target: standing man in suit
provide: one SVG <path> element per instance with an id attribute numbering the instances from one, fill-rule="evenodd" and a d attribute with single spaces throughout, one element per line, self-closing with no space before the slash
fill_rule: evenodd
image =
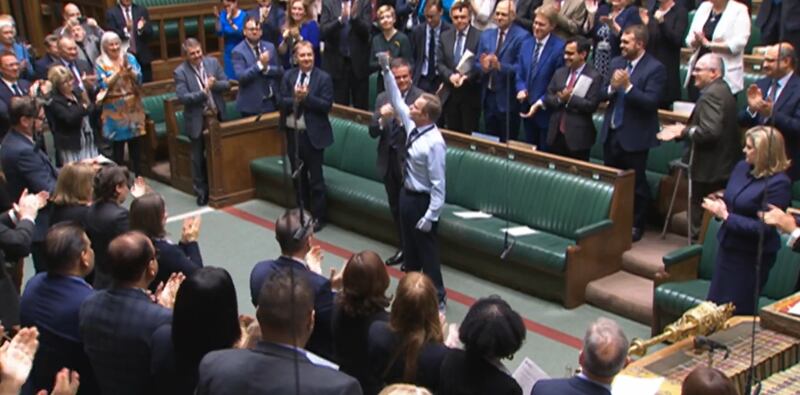
<path id="1" fill-rule="evenodd" d="M 526 113 L 522 115 L 526 134 L 524 141 L 538 146 L 540 150 L 547 151 L 547 141 L 548 128 L 551 112 L 544 104 L 544 100 L 548 86 L 555 71 L 563 65 L 564 40 L 551 33 L 554 29 L 557 16 L 557 12 L 553 6 L 542 6 L 536 10 L 533 25 L 533 37 L 528 36 L 521 46 L 519 61 L 516 65 L 516 98 L 521 104 L 521 110 Z"/>
<path id="2" fill-rule="evenodd" d="M 694 154 L 692 165 L 691 227 L 693 238 L 698 236 L 704 212 L 702 207 L 703 199 L 710 194 L 725 188 L 732 169 L 740 157 L 741 141 L 739 129 L 736 119 L 737 109 L 736 101 L 728 86 L 722 78 L 724 71 L 722 60 L 717 54 L 709 53 L 700 58 L 693 69 L 694 85 L 702 92 L 686 125 L 678 124 L 667 126 L 659 135 L 659 139 L 665 140 L 688 137 L 689 141 L 684 158 L 684 163 L 689 163 L 689 155 L 693 148 Z"/>
<path id="3" fill-rule="evenodd" d="M 314 296 L 315 326 L 306 345 L 308 350 L 326 358 L 331 358 L 333 354 L 333 344 L 331 324 L 334 300 L 332 288 L 336 289 L 340 288 L 341 276 L 333 276 L 333 285 L 328 277 L 322 276 L 318 271 L 322 259 L 320 247 L 311 245 L 314 239 L 313 228 L 313 219 L 310 214 L 304 211 L 302 221 L 299 208 L 286 211 L 276 222 L 275 235 L 281 250 L 281 256 L 274 260 L 261 261 L 253 267 L 250 277 L 250 294 L 254 306 L 259 307 L 259 301 L 265 283 L 277 272 L 284 270 L 295 270 L 295 279 L 304 279 L 311 286 Z"/>
<path id="4" fill-rule="evenodd" d="M 404 266 L 407 271 L 421 271 L 430 278 L 437 289 L 440 311 L 446 310 L 446 293 L 441 272 L 437 238 L 438 221 L 445 201 L 445 174 L 446 146 L 443 138 L 435 123 L 441 113 L 441 105 L 437 96 L 427 93 L 422 93 L 411 106 L 406 105 L 385 57 L 381 61 L 386 92 L 390 95 L 390 102 L 379 109 L 382 118 L 391 118 L 398 114 L 406 134 L 404 173 L 405 177 L 398 201 L 403 245 Z"/>
<path id="5" fill-rule="evenodd" d="M 11 130 L 5 135 L 0 146 L 0 160 L 7 182 L 7 189 L 11 196 L 22 196 L 26 190 L 31 194 L 45 193 L 51 195 L 54 191 L 58 173 L 55 167 L 50 161 L 46 153 L 40 149 L 38 145 L 34 143 L 34 134 L 41 129 L 44 118 L 44 112 L 33 97 L 22 96 L 11 99 L 10 115 Z M 35 268 L 37 273 L 46 269 L 43 257 L 44 251 L 44 242 L 49 224 L 49 210 L 42 210 L 37 218 L 31 250 Z M 4 61 L 8 56 L 1 56 L 0 62 Z"/>
<path id="6" fill-rule="evenodd" d="M 519 103 L 515 98 L 515 69 L 518 62 L 521 44 L 529 34 L 519 26 L 512 23 L 515 17 L 515 12 L 512 0 L 503 0 L 496 5 L 494 19 L 497 27 L 484 31 L 481 35 L 477 51 L 474 68 L 480 69 L 482 81 L 481 96 L 486 132 L 498 137 L 502 141 L 516 138 L 519 127 Z"/>
<path id="7" fill-rule="evenodd" d="M 360 109 L 366 110 L 368 106 L 369 84 L 369 60 L 372 23 L 372 6 L 369 0 L 324 0 L 320 20 L 320 28 L 321 38 L 325 43 L 325 55 L 322 60 L 322 68 L 333 78 L 334 97 L 337 104 L 350 105 Z"/>
<path id="8" fill-rule="evenodd" d="M 444 84 L 443 92 L 439 95 L 442 99 L 445 124 L 448 129 L 466 133 L 470 133 L 478 130 L 481 110 L 480 95 L 480 70 L 470 63 L 467 72 L 462 74 L 457 68 L 467 50 L 476 55 L 480 37 L 481 31 L 470 24 L 472 14 L 470 5 L 466 2 L 459 1 L 452 6 L 450 12 L 454 28 L 441 33 L 440 39 L 436 54 L 438 60 L 438 72 Z"/>
<path id="9" fill-rule="evenodd" d="M 398 230 L 398 237 L 400 248 L 393 256 L 386 260 L 388 266 L 403 263 L 403 244 L 398 201 L 403 183 L 403 171 L 405 151 L 406 135 L 402 125 L 394 117 L 382 116 L 380 109 L 390 102 L 389 94 L 384 91 L 378 95 L 369 130 L 370 136 L 374 138 L 379 137 L 377 163 L 378 171 L 382 176 L 393 219 Z M 391 64 L 391 71 L 406 104 L 411 106 L 424 91 L 413 85 L 410 63 L 402 58 L 395 58 Z"/>
<path id="10" fill-rule="evenodd" d="M 260 25 L 262 33 L 261 39 L 269 42 L 274 46 L 278 45 L 282 27 L 285 19 L 285 12 L 278 2 L 273 3 L 273 0 L 257 0 L 258 5 L 254 8 L 248 11 L 248 18 L 254 18 Z"/>
<path id="11" fill-rule="evenodd" d="M 59 56 L 60 63 L 72 73 L 73 77 L 73 87 L 81 92 L 86 92 L 90 100 L 94 101 L 97 89 L 97 77 L 94 69 L 89 62 L 79 58 L 79 49 L 75 41 L 69 37 L 65 36 L 60 38 L 58 42 Z"/>
<path id="12" fill-rule="evenodd" d="M 77 22 L 83 26 L 87 34 L 96 37 L 98 43 L 104 32 L 99 26 L 97 22 L 94 18 L 84 18 L 80 9 L 75 3 L 68 3 L 63 7 L 62 14 L 63 24 L 54 30 L 53 34 L 57 36 L 63 36 L 65 31 L 69 33 L 70 21 L 74 21 Z"/>
<path id="13" fill-rule="evenodd" d="M 643 236 L 646 219 L 646 209 L 650 199 L 650 192 L 646 180 L 646 168 L 649 149 L 658 145 L 656 135 L 659 130 L 658 108 L 666 79 L 666 73 L 663 65 L 645 50 L 648 40 L 648 34 L 644 25 L 633 25 L 623 30 L 620 47 L 622 55 L 612 59 L 609 65 L 610 82 L 608 88 L 603 90 L 601 100 L 609 100 L 601 132 L 601 140 L 604 145 L 604 155 L 605 165 L 622 169 L 633 169 L 635 173 L 634 214 L 632 234 L 633 241 L 638 241 Z"/>
<path id="14" fill-rule="evenodd" d="M 310 207 L 315 220 L 314 230 L 319 231 L 325 226 L 327 217 L 326 190 L 322 167 L 324 149 L 333 144 L 333 134 L 328 114 L 333 104 L 334 94 L 334 84 L 329 74 L 323 70 L 314 67 L 314 56 L 312 44 L 306 40 L 295 44 L 295 59 L 298 66 L 283 74 L 280 90 L 282 121 L 286 127 L 287 132 L 288 154 L 292 164 L 293 173 L 300 166 L 299 182 L 295 182 L 298 201 Z M 296 152 L 299 158 L 294 158 Z M 300 163 L 295 162 L 299 159 Z"/>
<path id="15" fill-rule="evenodd" d="M 267 279 L 260 287 L 256 315 L 261 332 L 261 341 L 252 349 L 231 349 L 214 351 L 207 354 L 200 363 L 196 395 L 279 394 L 362 395 L 362 390 L 357 380 L 337 370 L 334 365 L 306 350 L 306 345 L 323 324 L 319 322 L 319 313 L 316 309 L 314 286 L 303 276 L 283 269 Z M 297 376 L 302 378 L 298 381 L 294 380 Z"/>
<path id="16" fill-rule="evenodd" d="M 586 60 L 591 50 L 591 41 L 582 37 L 577 37 L 568 41 L 564 49 L 564 58 L 566 65 L 555 72 L 547 89 L 547 94 L 544 99 L 544 106 L 552 110 L 547 137 L 547 143 L 550 152 L 561 155 L 585 161 L 589 160 L 590 150 L 595 141 L 596 131 L 592 117 L 599 104 L 601 92 L 604 84 L 602 77 Z M 573 94 L 576 83 L 580 78 L 589 79 L 591 82 L 588 89 L 583 96 Z"/>
<path id="17" fill-rule="evenodd" d="M 0 136 L 5 136 L 11 126 L 10 117 L 10 110 L 12 98 L 26 96 L 30 94 L 31 83 L 20 77 L 20 63 L 15 54 L 8 52 L 4 52 L 0 54 L 0 77 L 3 81 L 0 84 Z"/>
<path id="18" fill-rule="evenodd" d="M 80 335 L 102 393 L 127 394 L 156 393 L 155 381 L 151 373 L 151 342 L 153 333 L 160 327 L 171 323 L 175 294 L 183 279 L 182 275 L 172 276 L 162 291 L 156 294 L 156 303 L 145 291 L 158 272 L 158 265 L 155 248 L 149 238 L 140 232 L 132 231 L 120 235 L 111 242 L 108 248 L 108 254 L 113 283 L 112 288 L 95 292 L 85 300 L 81 307 L 79 315 Z"/>
<path id="19" fill-rule="evenodd" d="M 236 102 L 237 109 L 244 117 L 256 115 L 277 110 L 279 85 L 283 69 L 279 62 L 275 46 L 271 43 L 262 39 L 262 25 L 255 19 L 249 16 L 244 25 L 244 31 L 245 39 L 232 50 L 231 57 L 235 74 L 240 84 Z"/>
<path id="20" fill-rule="evenodd" d="M 96 65 L 96 61 L 100 54 L 100 39 L 93 35 L 87 34 L 85 28 L 78 21 L 69 21 L 69 35 L 75 42 L 78 47 L 78 57 L 90 64 L 93 69 Z"/>
<path id="21" fill-rule="evenodd" d="M 51 64 L 58 62 L 59 58 L 58 42 L 59 36 L 52 34 L 46 36 L 44 42 L 45 50 L 45 54 L 34 62 L 35 79 L 39 80 L 42 79 L 47 79 L 47 74 Z"/>
<path id="22" fill-rule="evenodd" d="M 134 54 L 141 67 L 143 82 L 147 82 L 152 81 L 152 72 L 151 63 L 153 58 L 148 44 L 153 32 L 148 11 L 145 7 L 133 3 L 133 0 L 118 0 L 118 4 L 108 9 L 105 16 L 107 30 L 114 31 L 123 40 L 123 44 L 128 45 L 128 52 Z"/>
<path id="23" fill-rule="evenodd" d="M 664 109 L 671 109 L 673 101 L 681 100 L 680 57 L 680 52 L 683 45 L 684 35 L 688 26 L 688 11 L 680 4 L 672 0 L 650 0 L 647 10 L 640 9 L 640 18 L 642 22 L 648 29 L 649 37 L 647 51 L 664 65 L 667 73 L 667 81 L 660 105 Z"/>
<path id="24" fill-rule="evenodd" d="M 581 34 L 581 28 L 586 19 L 587 12 L 584 0 L 545 0 L 543 4 L 545 6 L 549 5 L 555 8 L 556 12 L 556 25 L 554 33 L 563 39 L 567 39 L 573 36 Z"/>
<path id="25" fill-rule="evenodd" d="M 193 188 L 197 197 L 196 201 L 198 206 L 205 206 L 208 202 L 208 185 L 205 152 L 205 142 L 203 131 L 207 129 L 208 117 L 216 117 L 218 121 L 224 120 L 225 106 L 223 94 L 231 87 L 222 67 L 215 57 L 204 56 L 202 46 L 195 38 L 187 38 L 181 49 L 186 60 L 176 68 L 173 73 L 178 101 L 184 105 L 185 133 L 191 140 L 191 153 Z"/>
<path id="26" fill-rule="evenodd" d="M 800 179 L 800 77 L 796 74 L 797 60 L 795 48 L 790 43 L 782 43 L 768 48 L 764 56 L 763 69 L 765 76 L 747 88 L 748 106 L 740 112 L 739 120 L 742 126 L 750 127 L 758 125 L 770 125 L 774 122 L 775 127 L 782 133 L 786 144 L 787 155 L 791 160 L 791 167 L 787 172 L 793 181 Z"/>
<path id="27" fill-rule="evenodd" d="M 756 18 L 755 23 L 759 28 L 761 32 L 761 45 L 775 44 L 782 40 L 790 43 L 795 48 L 800 47 L 800 17 L 800 2 L 794 1 L 770 0 L 764 0 L 759 7 L 759 12 Z"/>
<path id="28" fill-rule="evenodd" d="M 533 387 L 531 395 L 611 395 L 611 384 L 614 378 L 625 366 L 628 362 L 627 353 L 629 345 L 627 338 L 621 328 L 613 321 L 606 318 L 599 318 L 588 327 L 584 338 L 583 347 L 579 356 L 579 363 L 581 367 L 581 373 L 570 378 L 540 380 Z"/>
<path id="29" fill-rule="evenodd" d="M 16 25 L 14 19 L 9 15 L 3 15 L 0 21 L 0 52 L 13 52 L 17 57 L 20 62 L 20 68 L 22 76 L 29 79 L 33 78 L 34 71 L 33 66 L 33 60 L 26 44 L 18 42 Z"/>
<path id="30" fill-rule="evenodd" d="M 436 49 L 439 42 L 440 44 L 442 34 L 452 29 L 452 27 L 449 23 L 442 21 L 442 4 L 437 0 L 429 0 L 425 6 L 424 14 L 426 23 L 417 25 L 412 31 L 411 36 L 415 68 L 414 75 L 414 80 L 417 86 L 424 91 L 430 93 L 434 93 L 438 90 L 441 83 L 441 79 L 437 67 L 440 61 L 436 54 Z"/>

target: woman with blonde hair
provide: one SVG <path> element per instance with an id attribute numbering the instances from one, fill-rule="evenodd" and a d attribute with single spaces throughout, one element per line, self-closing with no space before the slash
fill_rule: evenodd
<path id="1" fill-rule="evenodd" d="M 86 214 L 92 202 L 93 188 L 93 182 L 95 174 L 95 170 L 91 165 L 80 163 L 69 163 L 63 167 L 59 173 L 53 195 L 50 198 L 50 222 L 51 226 L 60 222 L 64 222 L 71 221 L 83 227 Z"/>
<path id="2" fill-rule="evenodd" d="M 426 275 L 418 272 L 410 272 L 402 278 L 397 288 L 388 323 L 376 322 L 370 327 L 368 352 L 370 364 L 377 379 L 387 385 L 398 383 L 411 383 L 425 387 L 435 392 L 438 386 L 440 367 L 449 349 L 443 343 L 443 326 L 439 315 L 437 291 L 432 282 Z"/>
<path id="3" fill-rule="evenodd" d="M 370 71 L 379 71 L 379 66 L 377 56 L 378 53 L 387 53 L 390 57 L 390 59 L 403 58 L 410 63 L 413 62 L 413 56 L 411 43 L 407 35 L 395 28 L 396 18 L 396 13 L 394 7 L 388 4 L 384 4 L 378 8 L 377 12 L 378 22 L 380 33 L 373 35 L 371 42 L 371 48 L 369 60 Z M 378 90 L 379 92 L 383 91 L 383 85 L 382 78 L 379 73 Z"/>
<path id="4" fill-rule="evenodd" d="M 748 130 L 745 134 L 744 160 L 739 162 L 733 170 L 722 198 L 710 196 L 705 199 L 702 206 L 722 222 L 717 236 L 719 244 L 714 271 L 707 299 L 719 304 L 731 302 L 736 306 L 736 315 L 754 315 L 757 310 L 753 298 L 756 289 L 763 289 L 782 243 L 776 229 L 762 222 L 758 216 L 772 206 L 785 210 L 791 202 L 791 182 L 785 171 L 790 165 L 785 153 L 784 139 L 778 130 L 770 127 L 758 126 Z M 756 276 L 756 265 L 761 264 L 759 276 Z M 763 247 L 758 246 L 763 239 Z"/>
<path id="5" fill-rule="evenodd" d="M 95 157 L 99 154 L 94 142 L 94 134 L 89 117 L 94 107 L 84 92 L 74 86 L 74 75 L 65 67 L 59 64 L 51 67 L 48 73 L 48 80 L 53 84 L 52 99 L 46 106 L 45 110 L 52 129 L 56 151 L 63 165 Z"/>
<path id="6" fill-rule="evenodd" d="M 294 59 L 293 55 L 294 49 L 294 45 L 302 41 L 309 41 L 312 45 L 314 53 L 315 62 L 315 66 L 319 67 L 321 63 L 320 48 L 320 31 L 319 26 L 316 20 L 312 18 L 312 13 L 311 6 L 303 0 L 291 0 L 287 5 L 287 14 L 278 43 L 278 51 L 282 58 L 281 62 L 283 66 L 287 70 L 293 66 Z"/>
<path id="7" fill-rule="evenodd" d="M 383 389 L 378 395 L 432 395 L 431 392 L 424 388 L 409 384 L 393 384 Z"/>
<path id="8" fill-rule="evenodd" d="M 145 115 L 141 97 L 142 70 L 134 55 L 123 51 L 121 40 L 117 34 L 109 31 L 104 33 L 101 39 L 101 54 L 96 61 L 96 68 L 100 89 L 97 100 L 102 103 L 102 128 L 103 136 L 112 142 L 113 152 L 113 160 L 118 164 L 122 165 L 124 161 L 125 146 L 127 145 L 131 170 L 137 175 L 141 174 L 140 165 L 139 137 L 145 134 Z"/>

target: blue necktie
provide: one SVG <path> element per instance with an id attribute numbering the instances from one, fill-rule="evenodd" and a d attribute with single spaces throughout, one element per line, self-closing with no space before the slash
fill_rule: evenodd
<path id="1" fill-rule="evenodd" d="M 535 43 L 533 54 L 533 57 L 531 65 L 531 74 L 529 74 L 533 77 L 536 74 L 540 57 L 540 55 L 543 45 L 541 45 L 541 42 L 537 40 Z"/>
<path id="2" fill-rule="evenodd" d="M 459 62 L 463 53 L 463 47 L 464 33 L 463 32 L 459 32 L 457 36 L 456 43 L 456 45 L 454 55 L 454 60 L 456 64 Z"/>
<path id="3" fill-rule="evenodd" d="M 616 93 L 616 97 L 612 116 L 612 120 L 611 125 L 612 129 L 617 129 L 621 127 L 624 115 L 625 95 L 625 90 L 618 90 Z M 633 66 L 631 62 L 627 62 L 626 66 L 626 70 L 630 77 Z"/>

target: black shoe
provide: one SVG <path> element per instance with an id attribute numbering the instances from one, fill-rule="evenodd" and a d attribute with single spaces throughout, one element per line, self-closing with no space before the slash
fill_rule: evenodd
<path id="1" fill-rule="evenodd" d="M 634 242 L 638 242 L 642 238 L 644 233 L 644 229 L 642 228 L 638 228 L 634 227 L 633 229 L 632 227 L 632 241 Z"/>
<path id="2" fill-rule="evenodd" d="M 208 196 L 204 194 L 200 194 L 202 195 L 198 195 L 196 199 L 196 202 L 198 206 L 206 206 L 208 203 Z"/>
<path id="3" fill-rule="evenodd" d="M 314 226 L 314 233 L 319 232 L 326 226 L 326 222 L 322 221 L 317 221 Z"/>
<path id="4" fill-rule="evenodd" d="M 402 250 L 398 250 L 392 257 L 388 258 L 385 262 L 386 265 L 390 266 L 394 266 L 402 263 L 404 259 Z"/>

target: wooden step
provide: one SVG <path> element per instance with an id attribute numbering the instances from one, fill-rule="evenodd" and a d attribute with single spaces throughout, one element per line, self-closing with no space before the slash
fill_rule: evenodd
<path id="1" fill-rule="evenodd" d="M 620 271 L 610 275 L 591 282 L 586 287 L 586 300 L 591 304 L 602 309 L 639 322 L 646 325 L 651 325 L 652 317 L 653 291 L 653 281 L 649 279 L 624 271 Z"/>
<path id="2" fill-rule="evenodd" d="M 649 230 L 640 241 L 633 244 L 631 249 L 622 254 L 622 268 L 630 273 L 644 277 L 651 280 L 655 278 L 656 273 L 663 270 L 663 266 L 662 257 L 667 253 L 686 245 L 686 238 L 668 232 L 662 241 L 659 231 Z"/>

